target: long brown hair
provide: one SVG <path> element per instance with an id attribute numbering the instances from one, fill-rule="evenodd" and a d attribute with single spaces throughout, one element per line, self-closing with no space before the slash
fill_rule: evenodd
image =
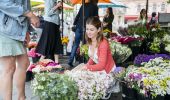
<path id="1" fill-rule="evenodd" d="M 143 8 L 140 12 L 140 19 L 143 19 L 144 18 L 143 14 L 146 14 L 146 10 L 144 9 Z M 146 17 L 146 16 L 145 15 L 145 17 Z"/>
<path id="2" fill-rule="evenodd" d="M 114 18 L 113 11 L 114 10 L 110 7 L 106 8 L 108 9 L 109 13 L 109 17 L 113 18 L 112 17 Z"/>
<path id="3" fill-rule="evenodd" d="M 95 26 L 96 28 L 101 30 L 98 34 L 97 39 L 96 37 L 97 43 L 96 47 L 97 45 L 98 47 L 98 45 L 104 38 L 102 30 L 102 24 L 99 18 L 100 17 L 95 16 L 94 18 L 94 16 L 89 18 L 86 20 L 86 25 L 89 24 Z M 89 38 L 88 37 L 86 33 L 85 36 L 87 43 L 91 45 L 92 44 L 92 40 Z"/>

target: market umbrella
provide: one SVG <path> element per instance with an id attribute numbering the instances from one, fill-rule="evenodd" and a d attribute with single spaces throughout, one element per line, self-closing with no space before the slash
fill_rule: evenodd
<path id="1" fill-rule="evenodd" d="M 33 7 L 44 3 L 44 0 L 30 0 L 31 2 L 31 6 Z"/>
<path id="2" fill-rule="evenodd" d="M 63 9 L 68 10 L 73 10 L 75 8 L 65 3 L 63 3 Z M 44 3 L 33 7 L 33 9 L 43 9 L 45 7 Z"/>
<path id="3" fill-rule="evenodd" d="M 71 3 L 74 4 L 82 4 L 80 3 L 84 4 L 82 3 L 85 2 L 83 3 L 88 2 L 88 0 L 71 0 Z M 110 3 L 112 1 L 108 0 L 100 0 L 97 2 L 102 3 Z"/>
<path id="4" fill-rule="evenodd" d="M 128 8 L 126 6 L 122 4 L 118 4 L 114 3 L 110 2 L 112 3 L 98 3 L 98 7 L 101 8 L 116 7 L 114 8 Z"/>
<path id="5" fill-rule="evenodd" d="M 44 0 L 29 0 L 32 2 L 44 2 Z"/>

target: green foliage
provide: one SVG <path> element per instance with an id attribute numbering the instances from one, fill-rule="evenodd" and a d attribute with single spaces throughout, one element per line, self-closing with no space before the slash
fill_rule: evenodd
<path id="1" fill-rule="evenodd" d="M 153 42 L 153 44 L 152 42 L 149 48 L 153 53 L 159 53 L 160 51 L 160 45 L 159 47 L 160 43 L 157 43 Z"/>
<path id="2" fill-rule="evenodd" d="M 77 100 L 78 92 L 78 88 L 75 82 L 67 76 L 63 74 L 51 73 L 37 73 L 39 74 L 35 74 L 35 77 L 31 85 L 33 89 L 34 94 L 39 96 L 40 98 L 40 100 Z"/>
<path id="3" fill-rule="evenodd" d="M 146 42 L 149 47 L 149 50 L 154 53 L 160 53 L 161 50 L 159 49 L 163 49 L 165 48 L 160 48 L 160 44 L 163 43 L 163 44 L 166 42 L 162 42 L 162 40 L 167 33 L 168 33 L 167 30 L 160 28 L 159 24 L 155 24 L 155 25 L 150 27 L 145 25 L 139 24 L 137 25 L 135 25 L 129 26 L 128 30 L 128 34 L 132 36 L 138 35 L 136 36 L 142 37 L 144 38 Z"/>
<path id="4" fill-rule="evenodd" d="M 140 47 L 142 44 L 142 40 L 135 40 L 129 43 L 131 44 L 128 44 L 132 47 Z"/>
<path id="5" fill-rule="evenodd" d="M 162 39 L 158 38 L 155 37 L 149 48 L 153 53 L 159 53 L 161 48 L 160 47 L 161 40 Z"/>
<path id="6" fill-rule="evenodd" d="M 82 45 L 80 47 L 80 55 L 86 56 L 85 57 L 85 59 L 88 60 L 89 59 L 88 52 L 88 45 L 86 44 Z"/>
<path id="7" fill-rule="evenodd" d="M 167 3 L 170 3 L 170 0 L 168 0 Z"/>
<path id="8" fill-rule="evenodd" d="M 153 30 L 155 31 L 150 31 L 149 36 L 148 34 L 148 39 L 153 40 L 149 42 L 151 43 L 149 44 L 151 44 L 149 48 L 151 51 L 151 52 L 156 53 L 160 53 L 160 49 L 164 49 L 165 48 L 160 48 L 160 44 L 164 42 L 162 40 L 167 33 L 167 31 L 163 29 L 159 28 L 157 29 Z"/>
<path id="9" fill-rule="evenodd" d="M 133 25 L 128 27 L 128 31 L 129 35 L 130 35 L 132 36 L 137 35 L 144 38 L 148 39 L 152 39 L 156 37 L 161 38 L 163 38 L 164 35 L 167 34 L 167 31 L 161 28 L 160 28 L 159 24 L 157 24 L 149 29 L 149 25 L 147 30 L 147 26 L 145 25 L 139 24 L 137 25 Z"/>
<path id="10" fill-rule="evenodd" d="M 116 63 L 122 63 L 132 54 L 132 50 L 127 46 L 120 43 L 116 42 L 112 40 L 110 41 L 109 41 L 112 54 L 113 57 Z"/>
<path id="11" fill-rule="evenodd" d="M 132 25 L 128 27 L 128 33 L 130 36 L 139 35 L 140 37 L 144 37 L 144 38 L 148 36 L 146 36 L 148 33 L 147 29 L 144 25 L 140 24 L 138 25 Z"/>
<path id="12" fill-rule="evenodd" d="M 163 44 L 164 42 L 165 47 L 165 51 L 170 52 L 170 34 L 166 34 L 162 40 Z"/>

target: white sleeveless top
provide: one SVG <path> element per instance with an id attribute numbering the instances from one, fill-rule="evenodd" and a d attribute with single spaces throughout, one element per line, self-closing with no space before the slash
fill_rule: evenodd
<path id="1" fill-rule="evenodd" d="M 92 54 L 90 46 L 89 45 L 88 53 L 89 57 L 96 63 L 98 63 L 98 57 L 97 52 L 97 48 L 95 48 L 94 54 Z"/>
<path id="2" fill-rule="evenodd" d="M 88 51 L 88 55 L 97 65 L 98 61 L 98 57 L 97 53 L 98 49 L 96 47 L 94 53 L 95 54 L 92 54 L 90 46 L 89 45 Z M 116 70 L 116 65 L 114 65 L 111 71 L 112 72 L 114 72 L 115 68 Z"/>

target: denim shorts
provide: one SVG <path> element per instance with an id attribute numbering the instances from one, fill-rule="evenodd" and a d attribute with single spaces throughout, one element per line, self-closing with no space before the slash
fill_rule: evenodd
<path id="1" fill-rule="evenodd" d="M 0 36 L 0 57 L 9 56 L 14 56 L 21 55 L 26 53 L 26 48 L 23 43 L 23 42 L 8 38 L 9 37 L 5 37 L 1 35 Z"/>

